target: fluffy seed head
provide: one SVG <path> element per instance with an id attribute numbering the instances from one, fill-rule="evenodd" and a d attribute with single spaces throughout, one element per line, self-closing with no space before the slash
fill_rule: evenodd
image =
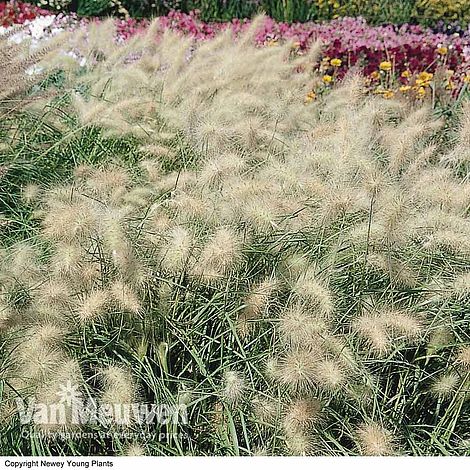
<path id="1" fill-rule="evenodd" d="M 314 339 L 318 337 L 319 334 L 323 333 L 327 330 L 328 326 L 325 320 L 321 317 L 316 317 L 315 312 L 308 312 L 299 304 L 294 304 L 281 314 L 279 318 L 279 331 L 284 340 L 288 343 L 298 346 L 306 346 L 312 343 Z"/>
<path id="2" fill-rule="evenodd" d="M 309 262 L 308 258 L 304 253 L 296 253 L 289 255 L 285 258 L 284 263 L 287 274 L 290 279 L 296 280 L 300 278 L 302 274 L 308 270 Z"/>
<path id="3" fill-rule="evenodd" d="M 80 320 L 85 323 L 95 320 L 107 312 L 109 304 L 110 299 L 110 295 L 108 291 L 102 290 L 94 290 L 87 294 L 83 299 L 78 309 L 78 316 Z"/>
<path id="4" fill-rule="evenodd" d="M 454 341 L 454 336 L 452 330 L 446 325 L 440 325 L 432 330 L 428 343 L 426 351 L 427 355 L 432 355 L 441 350 L 451 345 Z"/>
<path id="5" fill-rule="evenodd" d="M 41 190 L 39 186 L 35 184 L 28 184 L 23 188 L 22 193 L 22 198 L 25 203 L 29 205 L 31 205 L 37 203 L 40 196 Z"/>
<path id="6" fill-rule="evenodd" d="M 286 445 L 288 449 L 290 454 L 296 456 L 308 456 L 314 454 L 314 440 L 310 433 L 298 432 L 292 433 L 286 433 L 285 439 Z"/>
<path id="7" fill-rule="evenodd" d="M 470 371 L 470 346 L 465 346 L 460 349 L 457 355 L 456 359 L 456 363 L 460 365 L 463 369 Z"/>
<path id="8" fill-rule="evenodd" d="M 274 380 L 277 379 L 277 375 L 279 367 L 279 359 L 276 357 L 268 357 L 265 362 L 264 372 L 266 377 L 270 380 Z"/>
<path id="9" fill-rule="evenodd" d="M 122 455 L 126 456 L 139 457 L 144 456 L 146 455 L 146 451 L 144 447 L 140 444 L 135 442 L 129 444 L 123 449 L 123 453 Z"/>
<path id="10" fill-rule="evenodd" d="M 229 403 L 235 403 L 240 401 L 246 388 L 245 380 L 242 375 L 238 371 L 229 371 L 224 372 L 224 386 L 222 392 L 222 397 Z"/>
<path id="11" fill-rule="evenodd" d="M 21 378 L 21 381 L 30 385 L 43 383 L 51 380 L 60 364 L 64 362 L 64 354 L 60 347 L 60 336 L 58 330 L 54 328 L 42 329 L 42 327 L 32 327 L 26 331 L 24 336 L 15 348 L 15 364 Z"/>
<path id="12" fill-rule="evenodd" d="M 199 183 L 203 186 L 209 185 L 209 186 L 221 184 L 227 177 L 238 173 L 243 169 L 245 162 L 236 154 L 230 154 L 223 157 L 219 156 L 216 158 L 212 158 L 205 163 L 199 175 Z"/>
<path id="13" fill-rule="evenodd" d="M 43 306 L 59 309 L 67 309 L 71 304 L 71 292 L 69 287 L 65 282 L 51 280 L 40 286 L 36 295 L 37 301 Z"/>
<path id="14" fill-rule="evenodd" d="M 293 349 L 287 353 L 281 358 L 276 371 L 276 377 L 281 384 L 285 385 L 294 390 L 307 390 L 315 383 L 316 371 L 315 362 L 317 358 L 316 354 L 309 350 L 305 349 Z"/>
<path id="15" fill-rule="evenodd" d="M 114 192 L 124 189 L 125 190 L 129 183 L 129 176 L 126 171 L 118 168 L 111 168 L 106 170 L 95 170 L 92 174 L 86 181 L 87 186 L 96 194 L 102 197 L 110 196 Z"/>
<path id="16" fill-rule="evenodd" d="M 391 309 L 387 308 L 364 314 L 356 320 L 353 324 L 354 329 L 365 339 L 372 350 L 380 354 L 386 353 L 392 346 L 394 340 L 402 339 L 408 342 L 416 340 L 421 334 L 423 330 L 422 321 L 413 315 Z"/>
<path id="17" fill-rule="evenodd" d="M 225 227 L 221 227 L 214 233 L 203 249 L 195 267 L 195 273 L 200 275 L 207 280 L 219 280 L 229 273 L 232 268 L 238 263 L 241 257 L 241 241 L 237 233 L 232 229 Z"/>
<path id="18" fill-rule="evenodd" d="M 318 386 L 328 390 L 335 391 L 341 388 L 345 384 L 347 377 L 345 372 L 340 362 L 327 359 L 323 359 L 315 363 L 315 379 Z"/>
<path id="19" fill-rule="evenodd" d="M 194 242 L 191 233 L 186 229 L 182 227 L 175 227 L 170 232 L 167 245 L 162 249 L 161 258 L 162 267 L 169 272 L 175 274 L 182 271 L 185 267 L 189 259 Z"/>
<path id="20" fill-rule="evenodd" d="M 262 314 L 278 284 L 275 279 L 268 278 L 253 286 L 252 290 L 247 297 L 245 301 L 246 306 L 244 310 L 250 318 L 257 318 Z"/>
<path id="21" fill-rule="evenodd" d="M 470 294 L 470 271 L 459 275 L 455 278 L 452 284 L 451 288 L 454 295 L 460 296 L 464 296 Z"/>
<path id="22" fill-rule="evenodd" d="M 431 387 L 431 392 L 435 395 L 440 398 L 448 398 L 452 396 L 458 387 L 460 383 L 460 379 L 459 375 L 453 372 L 447 372 L 442 375 L 437 379 L 434 382 Z"/>
<path id="23" fill-rule="evenodd" d="M 173 210 L 175 214 L 175 217 L 179 222 L 184 224 L 193 223 L 200 221 L 210 220 L 212 207 L 210 199 L 197 195 L 193 195 L 186 192 L 182 191 L 173 197 L 172 201 L 168 202 L 169 208 Z"/>
<path id="24" fill-rule="evenodd" d="M 252 290 L 245 299 L 245 308 L 240 313 L 237 320 L 237 330 L 241 337 L 245 337 L 249 335 L 253 329 L 254 324 L 253 321 L 261 318 L 268 306 L 270 299 L 278 284 L 276 280 L 269 278 L 253 286 Z"/>
<path id="25" fill-rule="evenodd" d="M 322 406 L 319 400 L 312 398 L 302 398 L 294 401 L 286 408 L 283 420 L 283 426 L 287 433 L 306 432 L 312 428 L 321 418 L 321 414 Z"/>
<path id="26" fill-rule="evenodd" d="M 162 174 L 162 168 L 158 161 L 151 160 L 142 160 L 139 165 L 147 174 L 147 177 L 149 182 L 156 182 L 161 178 Z"/>
<path id="27" fill-rule="evenodd" d="M 141 304 L 137 296 L 133 290 L 127 285 L 121 281 L 117 281 L 111 286 L 110 290 L 110 294 L 113 300 L 117 303 L 119 307 L 125 310 L 134 314 L 139 314 L 141 310 Z"/>
<path id="28" fill-rule="evenodd" d="M 112 212 L 105 216 L 103 221 L 104 231 L 103 237 L 105 250 L 106 249 L 114 265 L 120 272 L 123 276 L 128 277 L 132 276 L 135 266 L 133 249 L 124 229 L 121 218 L 123 218 L 121 214 Z"/>
<path id="29" fill-rule="evenodd" d="M 71 202 L 67 201 L 53 201 L 43 220 L 43 233 L 46 238 L 56 241 L 74 242 L 83 239 L 90 238 L 96 226 L 96 222 L 95 215 L 87 203 L 80 201 Z"/>
<path id="30" fill-rule="evenodd" d="M 393 310 L 392 310 L 381 313 L 384 324 L 394 332 L 395 336 L 399 335 L 411 340 L 417 338 L 421 334 L 423 327 L 421 320 L 415 316 L 405 313 Z"/>
<path id="31" fill-rule="evenodd" d="M 56 244 L 56 248 L 50 260 L 50 265 L 54 274 L 64 277 L 73 277 L 75 280 L 82 265 L 84 256 L 81 248 L 79 246 L 72 244 L 61 244 Z"/>
<path id="32" fill-rule="evenodd" d="M 358 332 L 361 337 L 365 339 L 372 350 L 380 354 L 387 352 L 391 346 L 391 340 L 384 325 L 376 315 L 365 314 L 356 320 L 353 325 L 354 329 Z"/>
<path id="33" fill-rule="evenodd" d="M 331 292 L 318 277 L 317 277 L 313 268 L 309 268 L 303 275 L 301 275 L 293 287 L 293 292 L 302 300 L 308 303 L 310 307 L 318 312 L 318 316 L 329 317 L 333 312 L 334 307 Z"/>
<path id="34" fill-rule="evenodd" d="M 255 397 L 252 402 L 253 406 L 253 411 L 255 416 L 259 421 L 263 423 L 267 423 L 271 424 L 275 422 L 279 416 L 280 412 L 278 400 L 270 397 L 269 398 L 259 396 L 261 397 Z"/>
<path id="35" fill-rule="evenodd" d="M 66 332 L 63 328 L 55 324 L 51 323 L 45 323 L 38 326 L 32 328 L 31 333 L 35 338 L 36 341 L 42 345 L 52 347 L 60 345 L 60 344 L 64 337 Z"/>
<path id="36" fill-rule="evenodd" d="M 124 367 L 112 365 L 100 370 L 99 374 L 102 384 L 102 388 L 101 401 L 106 404 L 113 406 L 114 410 L 113 418 L 116 424 L 127 426 L 131 424 L 133 419 L 132 415 L 128 412 L 128 408 L 121 405 L 130 405 L 136 402 L 137 398 L 137 387 L 131 374 L 131 372 Z"/>
<path id="37" fill-rule="evenodd" d="M 8 272 L 10 276 L 26 284 L 28 284 L 33 281 L 37 280 L 41 273 L 41 267 L 39 263 L 39 250 L 33 245 L 24 242 L 12 245 L 11 254 L 8 258 Z"/>
<path id="38" fill-rule="evenodd" d="M 388 456 L 395 455 L 394 442 L 393 435 L 387 430 L 377 423 L 372 423 L 368 424 L 364 424 L 359 427 L 356 432 L 357 438 L 357 442 L 361 455 L 368 456 Z"/>
<path id="39" fill-rule="evenodd" d="M 57 364 L 53 374 L 46 379 L 36 390 L 36 398 L 38 402 L 52 406 L 62 403 L 65 409 L 65 413 L 58 422 L 36 423 L 41 430 L 47 433 L 57 431 L 64 431 L 73 429 L 78 427 L 73 418 L 73 411 L 72 406 L 82 393 L 81 388 L 83 384 L 83 379 L 79 363 L 74 359 L 67 358 Z M 63 390 L 71 386 L 77 391 L 77 396 L 69 394 Z"/>

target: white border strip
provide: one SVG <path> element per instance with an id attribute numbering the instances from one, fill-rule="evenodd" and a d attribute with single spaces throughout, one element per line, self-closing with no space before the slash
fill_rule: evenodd
<path id="1" fill-rule="evenodd" d="M 468 470 L 470 461 L 468 457 L 321 457 L 224 457 L 0 457 L 0 469 L 20 470 L 31 469 L 60 469 L 65 470 L 82 469 L 103 469 L 112 468 L 118 470 L 154 469 L 159 467 L 184 468 L 192 470 L 222 470 L 238 470 L 242 467 L 261 469 L 261 467 L 269 466 L 269 470 L 284 470 L 295 465 L 295 470 L 329 470 L 333 469 L 350 470 L 398 470 L 443 470 L 443 467 L 449 467 L 453 470 Z"/>

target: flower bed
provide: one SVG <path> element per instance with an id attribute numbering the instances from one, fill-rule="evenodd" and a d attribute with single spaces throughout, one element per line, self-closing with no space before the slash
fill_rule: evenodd
<path id="1" fill-rule="evenodd" d="M 456 96 L 470 80 L 470 29 L 451 35 L 412 25 L 394 26 L 369 26 L 363 18 L 346 18 L 320 23 L 313 22 L 288 24 L 276 22 L 267 17 L 255 38 L 259 45 L 274 46 L 282 41 L 293 40 L 296 53 L 303 54 L 314 41 L 319 40 L 323 43 L 323 59 L 318 69 L 323 76 L 324 87 L 328 88 L 336 81 L 341 79 L 352 66 L 359 69 L 368 77 L 372 91 L 391 97 L 396 92 L 411 94 L 416 98 L 423 98 L 436 83 L 437 76 L 441 87 Z M 220 31 L 230 27 L 236 35 L 249 26 L 250 21 L 236 19 L 226 23 L 206 23 L 199 20 L 196 13 L 187 14 L 174 11 L 160 18 L 162 29 L 169 28 L 191 36 L 197 40 L 211 38 Z M 1 24 L 25 23 L 46 12 L 22 3 L 0 3 L 0 20 Z M 58 14 L 48 26 L 40 29 L 45 35 L 50 30 L 70 29 L 99 19 L 80 19 L 73 15 Z M 116 19 L 118 39 L 125 40 L 148 26 L 148 20 Z"/>
<path id="2" fill-rule="evenodd" d="M 346 18 L 320 23 L 278 23 L 268 17 L 256 37 L 257 44 L 275 46 L 280 40 L 293 40 L 298 53 L 303 53 L 315 40 L 322 40 L 324 57 L 320 70 L 325 74 L 325 84 L 331 84 L 337 79 L 341 79 L 351 67 L 358 67 L 378 86 L 390 85 L 391 76 L 400 77 L 396 82 L 398 86 L 406 86 L 423 71 L 433 75 L 439 68 L 447 69 L 448 89 L 457 90 L 461 85 L 469 80 L 470 62 L 470 29 L 460 34 L 448 35 L 444 33 L 437 33 L 419 26 L 407 25 L 396 27 L 392 25 L 371 27 L 361 18 Z M 227 28 L 227 24 L 210 24 L 199 21 L 195 15 L 187 15 L 177 12 L 172 12 L 161 20 L 163 26 L 189 34 L 198 39 L 212 37 L 221 29 Z M 229 25 L 237 33 L 250 23 L 234 19 Z M 430 84 L 429 74 L 423 84 Z"/>
<path id="3" fill-rule="evenodd" d="M 15 24 L 23 24 L 34 19 L 39 16 L 51 14 L 48 11 L 26 3 L 18 2 L 0 2 L 0 26 L 4 27 L 8 27 Z"/>

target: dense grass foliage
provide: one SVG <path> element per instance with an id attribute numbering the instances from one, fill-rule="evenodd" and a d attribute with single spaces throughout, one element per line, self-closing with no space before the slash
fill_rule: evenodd
<path id="1" fill-rule="evenodd" d="M 319 50 L 313 47 L 306 56 L 293 54 L 291 43 L 263 49 L 252 45 L 258 21 L 235 42 L 229 31 L 199 45 L 168 30 L 155 42 L 156 22 L 144 34 L 118 46 L 112 41 L 113 23 L 92 26 L 86 38 L 78 32 L 63 40 L 88 61 L 82 67 L 59 52 L 45 60 L 62 70 L 26 94 L 23 88 L 9 95 L 17 104 L 0 123 L 0 198 L 2 250 L 0 254 L 0 414 L 1 420 L 0 453 L 44 455 L 465 455 L 469 453 L 470 344 L 468 303 L 470 292 L 470 182 L 470 108 L 463 95 L 447 108 L 431 107 L 432 101 L 387 100 L 369 94 L 363 78 L 353 75 L 316 101 L 304 98 L 321 77 L 311 71 Z M 107 425 L 117 436 L 101 437 L 101 424 L 20 423 L 15 400 L 20 397 L 53 406 L 68 382 L 82 395 L 103 404 L 160 403 L 188 406 L 187 425 L 141 423 L 131 418 Z M 60 438 L 59 432 L 95 432 L 93 439 Z"/>

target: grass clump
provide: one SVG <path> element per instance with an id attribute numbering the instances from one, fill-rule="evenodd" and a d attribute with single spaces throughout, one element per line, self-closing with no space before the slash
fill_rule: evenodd
<path id="1" fill-rule="evenodd" d="M 10 149 L 2 157 L 11 162 L 29 147 L 33 163 L 55 154 L 58 162 L 69 152 L 80 157 L 63 166 L 59 177 L 42 182 L 43 171 L 30 180 L 18 168 L 15 191 L 5 196 L 13 203 L 5 212 L 13 221 L 19 212 L 34 220 L 24 231 L 6 235 L 1 257 L 2 433 L 0 444 L 3 453 L 91 455 L 463 455 L 468 424 L 469 342 L 467 314 L 470 224 L 468 219 L 469 195 L 466 152 L 468 106 L 459 110 L 460 127 L 452 135 L 446 130 L 449 123 L 428 107 L 365 95 L 362 79 L 353 75 L 323 100 L 305 105 L 303 97 L 317 78 L 309 73 L 304 58 L 291 58 L 289 45 L 262 50 L 251 46 L 252 30 L 235 42 L 227 33 L 197 47 L 168 33 L 158 44 L 144 35 L 121 47 L 73 37 L 79 54 L 96 57 L 80 75 L 69 69 L 62 89 L 70 98 L 58 120 L 60 131 L 41 148 L 34 134 L 17 143 L 8 131 L 3 138 Z M 111 430 L 127 430 L 130 437 L 97 435 L 93 440 L 57 439 L 58 430 L 100 431 L 102 423 L 55 426 L 38 422 L 21 425 L 14 407 L 17 396 L 51 404 L 68 380 L 83 395 L 108 406 L 130 403 L 186 405 L 187 423 L 142 423 L 128 415 L 107 423 Z M 16 444 L 23 427 L 44 432 L 39 437 Z M 39 126 L 51 126 L 55 116 L 44 114 Z M 17 122 L 40 109 L 38 100 Z M 110 24 L 94 32 L 111 35 Z"/>

